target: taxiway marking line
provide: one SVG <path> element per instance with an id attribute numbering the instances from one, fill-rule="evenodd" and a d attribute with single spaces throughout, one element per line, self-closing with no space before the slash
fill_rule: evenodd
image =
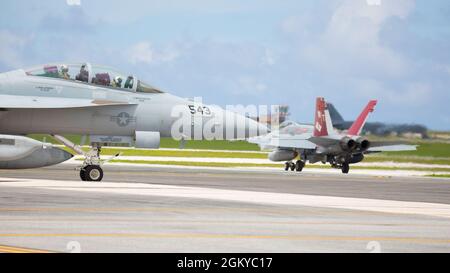
<path id="1" fill-rule="evenodd" d="M 407 243 L 430 244 L 447 244 L 450 248 L 450 239 L 432 238 L 397 237 L 370 237 L 334 236 L 295 235 L 252 235 L 230 234 L 219 234 L 197 233 L 188 234 L 180 233 L 167 234 L 163 233 L 5 233 L 0 234 L 0 238 L 5 237 L 76 237 L 121 238 L 184 238 L 209 239 L 257 239 L 280 240 L 318 241 L 388 241 L 402 242 Z"/>
<path id="2" fill-rule="evenodd" d="M 0 186 L 7 186 L 54 190 L 101 193 L 104 194 L 121 194 L 139 196 L 154 196 L 170 198 L 189 198 L 231 202 L 242 202 L 246 203 L 257 204 L 310 207 L 337 209 L 344 209 L 348 210 L 383 213 L 422 215 L 447 218 L 450 218 L 450 204 L 388 200 L 364 198 L 345 197 L 335 196 L 325 196 L 301 194 L 281 193 L 252 191 L 232 190 L 210 188 L 166 185 L 160 184 L 124 183 L 86 183 L 62 181 L 44 180 L 31 179 L 26 182 L 16 182 L 0 183 Z"/>
<path id="3" fill-rule="evenodd" d="M 202 224 L 225 225 L 325 225 L 349 225 L 353 226 L 357 225 L 366 226 L 386 226 L 386 225 L 398 227 L 429 227 L 431 224 L 419 224 L 397 223 L 390 223 L 352 222 L 331 222 L 289 221 L 245 221 L 232 219 L 228 220 L 177 220 L 161 218 L 150 218 L 146 219 L 138 218 L 100 218 L 96 217 L 74 218 L 57 217 L 51 218 L 0 218 L 0 221 L 15 222 L 36 222 L 40 223 L 47 222 L 57 222 L 61 221 L 76 222 L 120 222 L 141 222 L 145 223 L 150 222 L 154 224 L 165 224 L 169 223 L 174 224 Z M 433 227 L 450 227 L 450 222 L 448 225 L 432 223 Z"/>
<path id="4" fill-rule="evenodd" d="M 0 253 L 51 253 L 50 251 L 44 250 L 27 248 L 10 246 L 2 245 L 0 245 Z"/>

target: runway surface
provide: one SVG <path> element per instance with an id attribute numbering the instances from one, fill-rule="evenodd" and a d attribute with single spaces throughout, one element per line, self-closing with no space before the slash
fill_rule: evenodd
<path id="1" fill-rule="evenodd" d="M 305 174 L 277 171 L 247 171 L 159 167 L 106 166 L 104 182 L 78 182 L 78 173 L 74 171 L 71 165 L 60 165 L 48 168 L 28 170 L 0 170 L 0 252 L 70 251 L 93 252 L 318 252 L 450 252 L 450 180 L 442 179 L 395 177 L 379 177 L 356 175 Z"/>

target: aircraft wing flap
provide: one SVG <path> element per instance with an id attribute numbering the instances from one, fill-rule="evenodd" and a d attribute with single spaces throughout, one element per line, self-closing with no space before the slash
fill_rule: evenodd
<path id="1" fill-rule="evenodd" d="M 69 108 L 94 107 L 110 105 L 133 105 L 127 102 L 116 101 L 85 99 L 67 98 L 45 97 L 18 96 L 10 95 L 0 95 L 0 108 L 5 109 L 14 109 L 29 108 L 46 109 Z"/>

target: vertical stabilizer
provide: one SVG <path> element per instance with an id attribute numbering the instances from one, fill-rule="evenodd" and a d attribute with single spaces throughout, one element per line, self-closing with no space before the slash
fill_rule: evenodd
<path id="1" fill-rule="evenodd" d="M 315 120 L 314 125 L 314 134 L 312 134 L 316 137 L 326 136 L 329 134 L 328 133 L 325 110 L 326 110 L 326 103 L 324 98 L 320 97 L 319 96 L 316 100 Z"/>
<path id="2" fill-rule="evenodd" d="M 332 103 L 327 103 L 327 107 L 330 114 L 330 115 L 332 122 L 335 126 L 339 125 L 343 125 L 345 122 L 345 121 L 342 116 L 334 106 Z"/>
<path id="3" fill-rule="evenodd" d="M 371 100 L 364 109 L 359 116 L 354 122 L 347 132 L 347 134 L 352 136 L 356 136 L 360 134 L 362 129 L 366 122 L 369 113 L 373 112 L 375 107 L 377 103 L 377 100 Z"/>

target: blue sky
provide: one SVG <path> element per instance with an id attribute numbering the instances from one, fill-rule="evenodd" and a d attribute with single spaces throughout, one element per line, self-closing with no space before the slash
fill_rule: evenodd
<path id="1" fill-rule="evenodd" d="M 257 0 L 174 0 L 156 1 L 50 0 L 46 1 L 22 0 L 2 0 L 2 15 L 0 19 L 0 72 L 53 61 L 86 61 L 112 66 L 140 77 L 164 90 L 183 97 L 202 96 L 204 102 L 212 104 L 290 104 L 292 119 L 302 122 L 312 122 L 315 96 L 324 96 L 338 107 L 346 119 L 354 118 L 369 99 L 375 98 L 380 101 L 371 121 L 422 123 L 433 129 L 450 130 L 450 2 L 446 0 L 417 1 L 411 0 L 323 0 L 308 1 L 288 0 L 281 1 Z"/>

